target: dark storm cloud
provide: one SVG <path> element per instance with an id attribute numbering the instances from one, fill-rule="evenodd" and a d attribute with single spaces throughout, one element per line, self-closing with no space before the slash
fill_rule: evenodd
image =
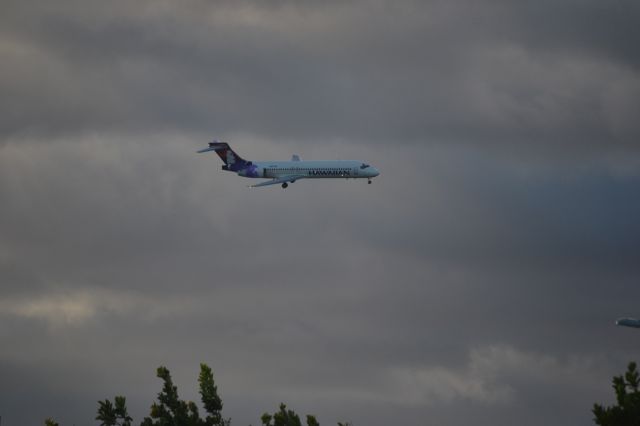
<path id="1" fill-rule="evenodd" d="M 637 68 L 640 63 L 640 56 L 633 42 L 640 34 L 636 23 L 640 15 L 640 8 L 637 3 L 624 1 L 607 4 L 596 2 L 587 2 L 569 1 L 558 3 L 544 1 L 528 4 L 523 4 L 513 8 L 513 18 L 502 22 L 511 29 L 520 28 L 520 32 L 510 30 L 509 35 L 514 35 L 525 44 L 534 48 L 538 47 L 551 50 L 559 50 L 568 54 L 578 54 L 597 55 L 606 60 L 611 60 L 622 65 Z"/>
<path id="2" fill-rule="evenodd" d="M 144 414 L 159 388 L 152 369 L 161 364 L 169 366 L 184 396 L 195 399 L 197 364 L 205 360 L 215 369 L 227 414 L 240 424 L 252 423 L 283 400 L 299 411 L 316 413 L 324 425 L 351 419 L 356 424 L 420 423 L 463 424 L 482 418 L 492 423 L 585 424 L 592 403 L 609 397 L 609 377 L 636 356 L 630 332 L 612 327 L 616 316 L 637 315 L 640 240 L 637 147 L 640 82 L 635 41 L 638 7 L 632 3 L 571 2 L 518 5 L 508 2 L 379 2 L 310 3 L 168 2 L 55 3 L 5 2 L 0 20 L 0 278 L 0 378 L 13 386 L 0 389 L 0 413 L 7 424 L 36 423 L 51 414 L 65 423 L 83 423 L 93 418 L 96 400 L 125 392 L 136 420 Z M 246 180 L 220 171 L 217 156 L 193 152 L 211 137 L 227 137 L 241 155 L 254 160 L 285 158 L 296 152 L 306 158 L 360 158 L 384 171 L 371 186 L 357 182 L 297 182 L 288 189 L 245 190 Z"/>
<path id="3" fill-rule="evenodd" d="M 5 135 L 34 131 L 66 133 L 88 128 L 116 129 L 177 128 L 224 134 L 238 128 L 273 138 L 343 137 L 376 140 L 524 142 L 556 147 L 580 145 L 602 149 L 612 141 L 635 145 L 639 130 L 629 110 L 638 110 L 639 84 L 632 44 L 637 6 L 620 3 L 605 9 L 600 3 L 520 6 L 509 3 L 478 4 L 357 2 L 311 5 L 283 2 L 276 5 L 195 2 L 185 6 L 162 3 L 118 4 L 95 11 L 71 2 L 58 8 L 35 8 L 32 14 L 27 3 L 14 6 L 21 12 L 5 17 L 6 49 L 10 64 L 3 72 L 3 90 L 6 100 L 2 128 Z"/>
<path id="4" fill-rule="evenodd" d="M 385 221 L 402 214 L 404 220 L 391 229 L 382 228 L 375 234 L 362 233 L 398 251 L 423 254 L 448 259 L 459 256 L 465 262 L 501 262 L 506 259 L 522 268 L 520 256 L 535 256 L 533 267 L 548 266 L 559 260 L 588 267 L 595 264 L 600 269 L 607 263 L 611 271 L 636 267 L 637 259 L 633 254 L 640 235 L 640 229 L 635 218 L 640 212 L 640 205 L 632 195 L 639 184 L 637 176 L 612 176 L 609 170 L 600 168 L 578 178 L 563 168 L 533 176 L 504 165 L 504 160 L 496 158 L 480 149 L 470 149 L 448 153 L 436 149 L 426 151 L 421 160 L 428 181 L 444 181 L 453 169 L 457 172 L 455 180 L 447 180 L 447 192 L 429 194 L 429 202 L 413 203 L 410 210 L 397 209 L 406 198 L 406 192 L 399 187 L 393 193 L 392 209 L 381 206 L 376 219 L 386 215 Z M 469 222 L 466 213 L 453 214 L 449 212 L 452 208 L 456 211 L 474 210 L 474 220 Z M 419 191 L 424 182 L 411 183 L 412 191 Z M 424 226 L 416 229 L 414 224 L 424 219 Z M 366 218 L 363 227 L 374 226 Z"/>
<path id="5" fill-rule="evenodd" d="M 375 199 L 358 184 L 332 185 L 330 198 L 323 183 L 309 182 L 290 191 L 243 191 L 240 178 L 218 173 L 216 157 L 196 157 L 180 137 L 153 134 L 148 141 L 125 145 L 116 139 L 5 145 L 2 160 L 2 223 L 5 269 L 2 305 L 2 339 L 13 341 L 2 353 L 9 366 L 43 362 L 38 348 L 47 347 L 46 364 L 77 378 L 77 368 L 126 362 L 126 377 L 113 384 L 97 370 L 96 382 L 115 393 L 145 384 L 146 396 L 156 392 L 147 365 L 172 364 L 188 386 L 193 387 L 191 367 L 206 357 L 220 372 L 221 388 L 228 392 L 230 403 L 249 422 L 281 400 L 335 414 L 339 404 L 377 402 L 383 414 L 399 404 L 426 409 L 455 424 L 449 407 L 461 400 L 479 403 L 485 416 L 538 400 L 528 377 L 502 370 L 503 357 L 526 371 L 541 362 L 556 365 L 544 385 L 576 390 L 579 400 L 595 398 L 592 388 L 576 384 L 568 373 L 557 377 L 557 371 L 574 371 L 568 357 L 577 356 L 582 364 L 604 355 L 593 344 L 594 328 L 606 341 L 612 319 L 623 309 L 633 310 L 635 263 L 623 261 L 619 270 L 608 262 L 614 251 L 624 259 L 636 254 L 633 220 L 639 206 L 633 199 L 633 182 L 602 177 L 566 183 L 550 191 L 546 179 L 518 178 L 512 167 L 478 154 L 460 157 L 445 150 L 396 147 L 408 168 L 396 171 L 386 153 L 375 154 L 373 161 L 390 172 L 388 179 L 377 182 Z M 576 370 L 591 382 L 604 381 L 612 358 L 605 358 L 593 372 L 588 366 Z M 139 418 L 148 404 L 141 391 L 131 394 Z M 45 289 L 16 279 L 15 270 L 28 271 L 33 282 L 46 281 Z M 600 235 L 614 244 L 600 261 L 589 252 L 602 253 Z M 59 416 L 88 417 L 66 405 Z M 609 337 L 620 352 L 631 353 L 634 348 Z M 572 244 L 572 225 L 583 243 Z M 549 257 L 557 245 L 570 248 Z M 76 392 L 59 383 L 56 392 Z M 615 216 L 615 222 L 589 218 Z M 71 379 L 70 387 L 82 386 L 79 379 Z M 97 399 L 81 396 L 87 406 Z M 242 405 L 247 399 L 257 401 L 252 407 Z M 584 255 L 589 264 L 573 260 Z"/>

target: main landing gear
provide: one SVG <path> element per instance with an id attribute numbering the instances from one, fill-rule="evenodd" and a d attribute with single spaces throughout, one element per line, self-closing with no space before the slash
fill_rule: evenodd
<path id="1" fill-rule="evenodd" d="M 368 182 L 369 185 L 370 183 L 371 185 L 372 181 L 369 177 Z"/>
<path id="2" fill-rule="evenodd" d="M 284 182 L 286 183 L 282 183 L 282 185 L 281 185 L 283 189 L 287 188 L 288 187 L 288 183 Z"/>

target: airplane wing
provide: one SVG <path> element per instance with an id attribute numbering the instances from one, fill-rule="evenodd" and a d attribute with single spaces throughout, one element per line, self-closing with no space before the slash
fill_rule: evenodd
<path id="1" fill-rule="evenodd" d="M 250 188 L 266 186 L 270 185 L 286 183 L 290 182 L 292 183 L 299 179 L 301 179 L 305 177 L 304 175 L 289 175 L 287 176 L 282 176 L 276 179 L 273 179 L 269 181 L 265 181 L 254 185 L 249 185 Z"/>

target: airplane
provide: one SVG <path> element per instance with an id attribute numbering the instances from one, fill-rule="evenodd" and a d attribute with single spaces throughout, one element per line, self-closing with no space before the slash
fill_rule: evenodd
<path id="1" fill-rule="evenodd" d="M 617 320 L 615 324 L 619 326 L 623 326 L 635 328 L 640 328 L 640 320 L 633 318 L 621 318 Z"/>
<path id="2" fill-rule="evenodd" d="M 282 188 L 287 188 L 289 183 L 293 183 L 302 179 L 337 178 L 353 179 L 364 178 L 368 179 L 368 183 L 372 184 L 372 178 L 379 175 L 379 170 L 361 161 L 302 161 L 298 155 L 293 155 L 291 161 L 254 162 L 244 160 L 230 148 L 228 143 L 215 140 L 208 143 L 208 147 L 197 151 L 197 153 L 203 153 L 211 151 L 215 151 L 224 163 L 222 170 L 235 172 L 241 176 L 249 178 L 263 178 L 272 179 L 248 186 L 252 188 L 278 184 L 281 184 Z"/>

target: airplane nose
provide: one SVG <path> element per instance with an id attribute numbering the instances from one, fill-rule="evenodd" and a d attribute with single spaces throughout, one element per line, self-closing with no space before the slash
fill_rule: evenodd
<path id="1" fill-rule="evenodd" d="M 379 175 L 380 173 L 378 169 L 373 167 L 372 168 L 371 173 L 373 178 L 374 177 L 375 177 Z"/>

